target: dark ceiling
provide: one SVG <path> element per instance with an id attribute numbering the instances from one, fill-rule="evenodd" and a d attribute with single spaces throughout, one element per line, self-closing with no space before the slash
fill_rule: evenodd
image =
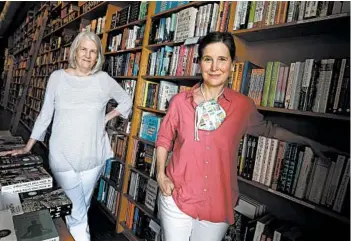
<path id="1" fill-rule="evenodd" d="M 0 1 L 0 12 L 2 11 L 4 4 L 5 6 L 5 1 Z"/>
<path id="2" fill-rule="evenodd" d="M 1 37 L 3 37 L 3 39 L 6 39 L 13 34 L 13 33 L 20 25 L 25 19 L 27 13 L 34 5 L 40 3 L 38 2 L 32 2 L 22 1 L 20 7 L 18 8 L 16 13 L 10 24 L 7 29 Z M 0 12 L 2 11 L 4 4 L 5 6 L 5 1 L 0 1 L 0 7 L 1 11 Z"/>

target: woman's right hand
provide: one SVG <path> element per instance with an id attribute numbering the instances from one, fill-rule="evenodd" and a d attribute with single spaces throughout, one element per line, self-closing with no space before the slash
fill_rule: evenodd
<path id="1" fill-rule="evenodd" d="M 172 194 L 174 188 L 174 185 L 172 181 L 164 174 L 157 176 L 157 181 L 161 191 L 162 195 L 167 196 L 173 195 Z"/>
<path id="2" fill-rule="evenodd" d="M 0 156 L 4 156 L 9 155 L 13 156 L 26 154 L 30 152 L 29 151 L 26 147 L 22 148 L 16 149 L 9 151 L 0 152 Z"/>

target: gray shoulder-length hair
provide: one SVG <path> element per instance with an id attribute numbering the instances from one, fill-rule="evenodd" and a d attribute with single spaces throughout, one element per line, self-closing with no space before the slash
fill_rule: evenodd
<path id="1" fill-rule="evenodd" d="M 71 45 L 70 50 L 69 59 L 69 63 L 70 67 L 75 68 L 77 67 L 76 62 L 76 57 L 78 48 L 82 40 L 82 39 L 87 38 L 95 43 L 97 47 L 98 52 L 97 61 L 95 65 L 91 71 L 91 75 L 101 70 L 104 62 L 104 56 L 102 52 L 102 46 L 100 38 L 94 33 L 85 31 L 80 33 L 75 37 L 75 38 Z"/>

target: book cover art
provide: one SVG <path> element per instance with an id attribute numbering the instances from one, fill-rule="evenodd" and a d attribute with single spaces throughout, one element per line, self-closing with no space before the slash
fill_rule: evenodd
<path id="1" fill-rule="evenodd" d="M 26 155 L 8 156 L 1 156 L 0 159 L 0 170 L 3 169 L 7 169 L 19 167 L 23 167 L 38 166 L 43 164 L 43 160 L 40 155 L 32 154 L 24 154 Z"/>
<path id="2" fill-rule="evenodd" d="M 22 241 L 36 241 L 40 240 L 45 241 L 49 240 L 52 241 L 59 241 L 59 237 L 55 226 L 50 215 L 48 210 L 42 210 L 34 212 L 26 213 L 21 215 L 15 216 L 13 218 L 17 239 L 17 240 Z"/>
<path id="3" fill-rule="evenodd" d="M 11 212 L 13 216 L 23 214 L 23 211 L 20 199 L 18 194 L 16 193 L 1 193 L 0 191 L 0 210 L 2 210 L 9 209 Z M 1 237 L 0 239 L 1 241 Z"/>
<path id="4" fill-rule="evenodd" d="M 22 193 L 19 194 L 22 205 L 23 210 L 25 213 L 30 212 L 46 209 L 48 209 L 52 218 L 56 218 L 65 216 L 71 214 L 72 206 L 72 202 L 65 193 L 63 189 L 59 188 L 60 189 L 50 189 L 34 191 Z"/>
<path id="5" fill-rule="evenodd" d="M 52 177 L 48 173 L 43 167 L 39 166 L 40 167 L 30 167 L 11 169 L 4 170 L 0 170 L 0 184 L 1 192 L 14 193 L 18 193 L 44 189 L 51 188 L 52 186 Z"/>
<path id="6" fill-rule="evenodd" d="M 5 209 L 7 210 L 0 211 L 0 240 L 3 241 L 15 241 L 17 240 L 14 226 L 12 215 L 10 210 L 9 209 Z"/>

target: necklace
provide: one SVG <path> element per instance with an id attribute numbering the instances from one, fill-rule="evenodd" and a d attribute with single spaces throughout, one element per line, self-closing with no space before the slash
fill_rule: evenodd
<path id="1" fill-rule="evenodd" d="M 205 101 L 208 101 L 206 97 L 205 96 L 205 95 L 203 91 L 203 84 L 200 85 L 200 90 L 203 96 Z M 219 96 L 221 96 L 222 95 L 224 91 L 224 86 L 221 91 L 217 96 L 217 97 L 211 99 L 211 100 L 215 100 L 216 99 L 217 100 Z"/>

